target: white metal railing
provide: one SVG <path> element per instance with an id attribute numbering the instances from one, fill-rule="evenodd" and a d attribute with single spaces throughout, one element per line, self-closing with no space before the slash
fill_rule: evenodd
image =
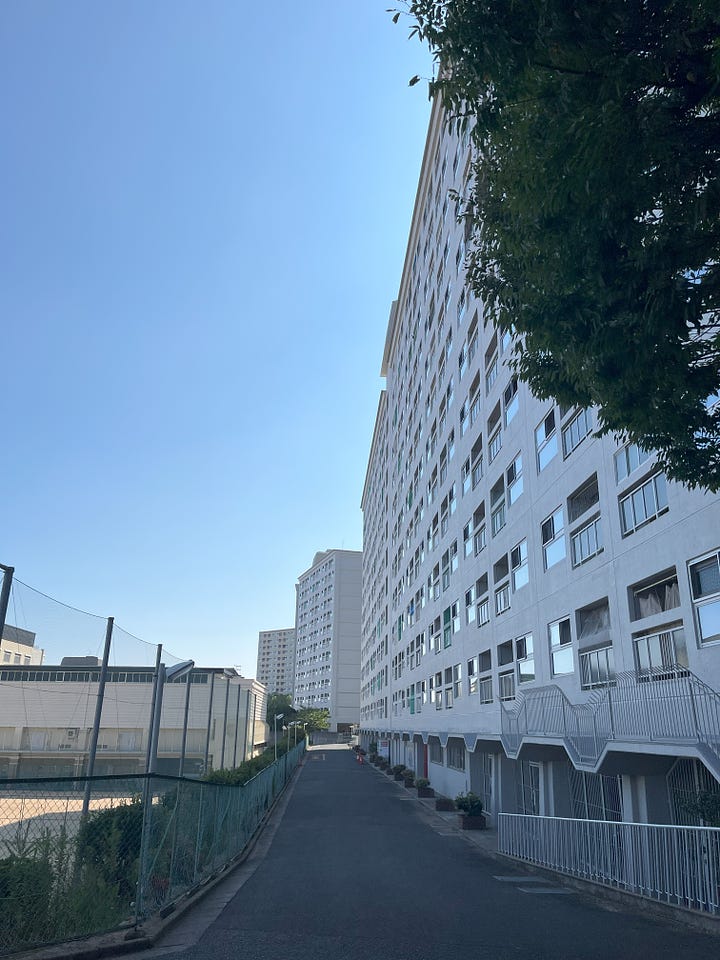
<path id="1" fill-rule="evenodd" d="M 646 824 L 557 818 L 499 813 L 498 818 L 498 848 L 501 853 L 550 869 L 680 907 L 720 915 L 720 828 Z"/>
<path id="2" fill-rule="evenodd" d="M 507 754 L 515 758 L 524 737 L 561 739 L 576 765 L 594 768 L 609 742 L 617 741 L 701 744 L 720 770 L 720 695 L 680 664 L 640 675 L 630 672 L 618 674 L 613 685 L 595 691 L 590 699 L 580 704 L 572 703 L 557 685 L 522 692 L 510 709 L 504 707 L 501 714 L 501 738 Z"/>

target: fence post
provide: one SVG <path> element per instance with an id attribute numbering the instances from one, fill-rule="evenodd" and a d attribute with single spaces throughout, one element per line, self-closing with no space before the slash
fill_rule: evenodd
<path id="1" fill-rule="evenodd" d="M 614 717 L 611 692 L 611 688 L 612 687 L 608 686 L 607 691 L 608 703 L 610 734 L 610 739 L 615 739 L 614 728 Z"/>
<path id="2" fill-rule="evenodd" d="M 95 712 L 88 757 L 88 763 L 86 773 L 86 781 L 81 815 L 83 819 L 87 816 L 92 786 L 91 779 L 93 777 L 104 698 L 114 621 L 114 617 L 109 617 L 107 621 L 105 641 L 102 664 L 99 679 Z"/>
<path id="3" fill-rule="evenodd" d="M 0 640 L 2 639 L 5 626 L 12 582 L 14 574 L 14 568 L 0 564 L 0 568 L 3 572 L 3 576 L 2 587 L 0 591 Z"/>

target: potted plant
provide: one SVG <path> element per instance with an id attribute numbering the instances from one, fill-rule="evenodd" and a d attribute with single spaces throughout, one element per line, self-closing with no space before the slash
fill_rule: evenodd
<path id="1" fill-rule="evenodd" d="M 450 812 L 456 810 L 455 802 L 449 798 L 440 796 L 442 797 L 436 797 L 435 802 L 435 807 L 436 811 L 445 812 Z"/>
<path id="2" fill-rule="evenodd" d="M 406 768 L 402 773 L 404 784 L 407 789 L 412 789 L 415 784 L 415 774 L 413 770 Z"/>
<path id="3" fill-rule="evenodd" d="M 435 795 L 434 790 L 430 786 L 430 781 L 426 778 L 421 778 L 416 779 L 417 794 L 419 798 L 433 798 Z"/>
<path id="4" fill-rule="evenodd" d="M 403 779 L 403 773 L 406 769 L 406 766 L 403 764 L 396 764 L 392 767 L 392 771 L 395 780 L 400 781 Z"/>
<path id="5" fill-rule="evenodd" d="M 462 830 L 470 830 L 485 829 L 486 823 L 483 813 L 483 804 L 481 798 L 473 792 L 459 794 L 455 799 L 455 805 L 460 812 L 460 822 Z"/>

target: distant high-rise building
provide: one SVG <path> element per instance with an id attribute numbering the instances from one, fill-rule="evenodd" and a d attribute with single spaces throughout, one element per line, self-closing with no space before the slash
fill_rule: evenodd
<path id="1" fill-rule="evenodd" d="M 275 693 L 293 695 L 294 689 L 295 655 L 295 628 L 284 628 L 274 630 L 260 631 L 258 642 L 257 668 L 256 672 L 257 680 L 266 686 L 269 694 Z"/>
<path id="2" fill-rule="evenodd" d="M 347 732 L 360 721 L 360 660 L 362 551 L 333 550 L 316 553 L 310 568 L 300 576 L 296 588 L 296 647 L 294 705 L 298 708 L 328 708 L 330 715 L 330 731 Z"/>

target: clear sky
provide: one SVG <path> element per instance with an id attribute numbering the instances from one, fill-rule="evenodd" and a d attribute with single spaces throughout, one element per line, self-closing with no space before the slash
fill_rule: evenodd
<path id="1" fill-rule="evenodd" d="M 379 391 L 379 373 L 389 308 L 398 288 L 429 113 L 426 84 L 408 87 L 410 76 L 431 74 L 429 53 L 386 13 L 387 0 L 279 0 L 261 4 L 238 0 L 4 0 L 0 6 L 0 342 L 4 463 L 0 471 L 0 563 L 15 566 L 17 578 L 61 601 L 116 621 L 133 634 L 201 664 L 239 664 L 247 677 L 255 674 L 258 630 L 293 625 L 296 580 L 319 549 L 362 547 L 360 500 Z M 68 654 L 96 653 L 84 640 L 67 636 Z M 31 612 L 17 625 L 35 629 Z"/>

